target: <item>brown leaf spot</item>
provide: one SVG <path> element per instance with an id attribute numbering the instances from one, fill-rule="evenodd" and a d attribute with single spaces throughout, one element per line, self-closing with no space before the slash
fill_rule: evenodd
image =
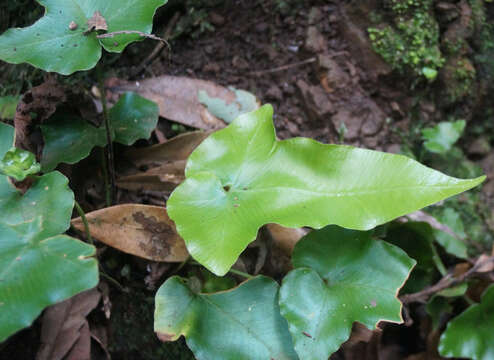
<path id="1" fill-rule="evenodd" d="M 73 21 L 71 21 L 69 25 L 69 29 L 72 31 L 76 30 L 78 28 L 78 24 Z"/>
<path id="2" fill-rule="evenodd" d="M 171 227 L 171 226 L 166 223 L 157 221 L 157 219 L 153 216 L 147 217 L 141 212 L 137 212 L 133 214 L 133 220 L 143 226 L 143 228 L 151 234 L 149 242 L 140 242 L 139 247 L 149 255 L 155 257 L 160 257 L 164 258 L 170 254 L 170 245 L 167 241 L 173 237 L 175 233 Z"/>
<path id="3" fill-rule="evenodd" d="M 303 335 L 309 338 L 313 338 L 312 337 L 309 333 L 305 332 L 302 332 Z"/>
<path id="4" fill-rule="evenodd" d="M 95 11 L 92 17 L 87 21 L 88 29 L 86 33 L 94 31 L 104 30 L 104 31 L 108 30 L 108 26 L 106 22 L 106 20 L 99 11 Z"/>

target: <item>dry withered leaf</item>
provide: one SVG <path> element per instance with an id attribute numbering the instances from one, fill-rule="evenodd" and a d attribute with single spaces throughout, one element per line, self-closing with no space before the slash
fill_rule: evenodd
<path id="1" fill-rule="evenodd" d="M 199 131 L 195 132 L 191 132 L 179 135 L 164 143 L 139 149 L 132 149 L 125 153 L 125 157 L 132 161 L 137 166 L 157 166 L 176 161 L 186 160 L 196 147 L 211 133 L 208 132 Z"/>
<path id="2" fill-rule="evenodd" d="M 281 249 L 285 255 L 290 256 L 292 252 L 294 247 L 299 240 L 309 232 L 307 229 L 301 228 L 287 228 L 277 224 L 269 224 L 266 226 L 276 246 Z"/>
<path id="3" fill-rule="evenodd" d="M 126 157 L 137 167 L 143 166 L 150 167 L 148 170 L 120 177 L 117 181 L 117 186 L 124 189 L 136 191 L 143 190 L 170 192 L 184 180 L 184 171 L 187 159 L 192 152 L 209 134 L 208 132 L 199 131 L 180 135 L 164 143 L 140 149 L 133 149 L 126 153 Z"/>
<path id="4" fill-rule="evenodd" d="M 159 106 L 161 116 L 176 122 L 199 129 L 211 130 L 225 127 L 226 123 L 216 117 L 203 105 L 199 102 L 198 95 L 201 90 L 207 93 L 209 97 L 221 99 L 227 104 L 235 103 L 237 97 L 234 91 L 209 81 L 201 80 L 184 77 L 163 76 L 139 81 L 132 82 L 116 81 L 112 81 L 111 91 L 119 93 L 130 91 L 137 92 L 142 96 L 156 102 Z"/>
<path id="5" fill-rule="evenodd" d="M 96 31 L 103 30 L 105 31 L 108 30 L 108 26 L 106 20 L 99 11 L 95 11 L 92 17 L 87 21 L 88 29 L 86 32 Z"/>
<path id="6" fill-rule="evenodd" d="M 125 204 L 102 209 L 86 214 L 91 235 L 96 239 L 112 247 L 133 255 L 150 260 L 161 262 L 183 262 L 188 256 L 184 241 L 177 233 L 173 222 L 169 218 L 164 207 L 134 204 Z M 72 225 L 83 233 L 84 227 L 81 218 L 72 219 Z"/>
<path id="7" fill-rule="evenodd" d="M 52 115 L 56 110 L 57 106 L 67 100 L 65 89 L 56 82 L 53 78 L 49 78 L 45 83 L 33 88 L 23 95 L 17 107 L 16 113 L 14 121 L 16 135 L 15 140 L 15 146 L 30 151 L 38 155 L 39 161 L 42 149 L 42 140 L 41 133 L 37 127 Z M 35 113 L 35 118 L 32 117 Z"/>
<path id="8" fill-rule="evenodd" d="M 170 192 L 182 182 L 185 176 L 184 173 L 186 162 L 185 160 L 181 160 L 173 162 L 133 175 L 125 176 L 119 178 L 116 183 L 117 186 L 124 189 L 136 191 L 141 190 L 150 190 L 155 191 Z"/>
<path id="9" fill-rule="evenodd" d="M 47 308 L 43 315 L 42 321 L 41 340 L 41 345 L 36 356 L 36 360 L 56 360 L 64 358 L 69 359 L 89 359 L 90 349 L 90 335 L 88 323 L 86 317 L 99 303 L 101 295 L 96 288 L 83 292 L 71 298 L 60 303 Z"/>

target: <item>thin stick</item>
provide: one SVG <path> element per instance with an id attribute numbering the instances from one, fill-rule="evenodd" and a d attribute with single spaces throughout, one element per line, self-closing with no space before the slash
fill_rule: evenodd
<path id="1" fill-rule="evenodd" d="M 170 37 L 173 29 L 180 18 L 180 13 L 176 12 L 168 24 L 163 37 L 163 42 L 158 43 L 151 53 L 147 56 L 137 68 L 132 72 L 132 76 L 138 75 L 149 65 L 153 62 L 155 58 L 159 55 L 166 44 L 170 53 L 171 47 L 167 41 Z"/>
<path id="2" fill-rule="evenodd" d="M 95 36 L 99 39 L 112 38 L 118 35 L 126 34 L 130 35 L 135 34 L 133 35 L 138 35 L 142 37 L 148 38 L 159 41 L 164 42 L 164 43 L 169 45 L 167 41 L 163 39 L 152 34 L 148 34 L 143 32 L 137 31 L 125 30 L 121 30 L 123 31 L 118 31 L 102 34 Z"/>
<path id="3" fill-rule="evenodd" d="M 103 111 L 103 117 L 105 126 L 107 141 L 107 156 L 108 160 L 107 167 L 110 180 L 110 200 L 108 206 L 112 206 L 115 199 L 116 188 L 115 183 L 116 185 L 115 167 L 113 146 L 113 142 L 111 130 L 111 126 L 109 117 L 108 112 L 106 96 L 106 90 L 104 84 L 102 71 L 100 66 L 98 70 L 98 79 L 101 96 Z"/>
<path id="4" fill-rule="evenodd" d="M 490 257 L 484 261 L 476 263 L 471 269 L 463 274 L 456 278 L 449 274 L 444 277 L 437 283 L 423 290 L 416 293 L 408 294 L 401 297 L 402 302 L 405 303 L 419 302 L 424 303 L 428 300 L 429 297 L 445 289 L 453 287 L 462 283 L 466 281 L 477 273 L 477 271 L 486 265 L 494 261 L 494 257 Z"/>
<path id="5" fill-rule="evenodd" d="M 94 242 L 92 236 L 91 236 L 89 227 L 87 219 L 85 215 L 85 213 L 80 205 L 76 200 L 75 203 L 75 208 L 82 220 L 88 241 L 91 245 L 94 245 Z"/>
<path id="6" fill-rule="evenodd" d="M 121 285 L 118 281 L 109 275 L 102 271 L 100 271 L 101 276 L 103 277 L 116 286 L 120 291 L 124 292 L 128 292 L 128 290 Z"/>
<path id="7" fill-rule="evenodd" d="M 282 66 L 275 68 L 265 70 L 250 72 L 246 74 L 249 75 L 260 75 L 268 73 L 273 73 L 283 71 L 292 68 L 312 63 L 317 61 L 317 57 L 313 57 L 302 61 Z"/>

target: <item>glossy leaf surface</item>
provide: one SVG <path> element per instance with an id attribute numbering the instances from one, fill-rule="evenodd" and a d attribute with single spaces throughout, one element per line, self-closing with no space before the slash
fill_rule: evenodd
<path id="1" fill-rule="evenodd" d="M 95 146 L 106 146 L 106 131 L 103 125 L 98 128 L 79 118 L 57 115 L 48 123 L 41 126 L 45 142 L 42 158 L 42 167 L 44 171 L 52 170 L 61 162 L 73 164 L 86 157 Z M 139 139 L 149 138 L 157 123 L 159 115 L 159 110 L 156 104 L 134 93 L 127 93 L 122 96 L 114 107 L 108 112 L 112 126 L 112 137 L 114 141 L 127 145 L 131 145 Z"/>
<path id="2" fill-rule="evenodd" d="M 98 282 L 98 270 L 96 260 L 88 257 L 95 255 L 95 248 L 76 239 L 61 235 L 46 238 L 43 236 L 42 219 L 39 217 L 33 220 L 14 225 L 7 225 L 0 222 L 0 341 L 4 340 L 14 332 L 30 325 L 46 306 L 62 301 L 80 292 L 96 286 Z"/>
<path id="3" fill-rule="evenodd" d="M 351 332 L 353 322 L 357 321 L 370 328 L 375 327 L 380 320 L 402 323 L 401 312 L 401 304 L 397 298 L 397 293 L 407 278 L 415 262 L 397 247 L 382 241 L 372 240 L 370 233 L 343 229 L 336 226 L 330 226 L 312 232 L 303 238 L 295 247 L 292 259 L 295 269 L 284 278 L 280 293 L 280 306 L 282 315 L 287 319 L 296 350 L 301 360 L 309 359 L 313 360 L 326 359 L 339 348 L 342 343 L 347 340 Z"/>
<path id="4" fill-rule="evenodd" d="M 181 335 L 185 336 L 188 345 L 197 359 L 232 360 L 230 359 L 248 360 L 269 359 L 280 360 L 297 359 L 287 327 L 286 321 L 281 317 L 278 302 L 278 285 L 271 279 L 260 276 L 245 282 L 236 288 L 229 291 L 212 294 L 195 294 L 187 286 L 181 278 L 175 276 L 168 279 L 157 292 L 154 329 L 162 341 L 176 341 Z"/>
<path id="5" fill-rule="evenodd" d="M 11 184 L 6 176 L 0 175 L 0 342 L 17 330 L 29 325 L 45 307 L 65 299 L 81 291 L 94 287 L 98 281 L 98 270 L 96 260 L 87 258 L 95 254 L 94 247 L 72 238 L 60 234 L 68 229 L 74 203 L 74 196 L 68 185 L 68 178 L 57 172 L 52 172 L 36 179 L 26 193 L 22 194 Z M 0 157 L 8 150 L 4 144 L 12 145 L 14 137 L 13 128 L 0 123 Z"/>
<path id="6" fill-rule="evenodd" d="M 35 155 L 27 151 L 17 148 L 13 147 L 8 151 L 0 161 L 0 174 L 2 174 L 13 178 L 18 181 L 23 181 L 27 176 L 37 174 L 41 169 L 40 165 L 36 161 Z"/>
<path id="7" fill-rule="evenodd" d="M 475 360 L 489 360 L 494 358 L 494 286 L 490 286 L 486 291 L 483 296 L 480 304 L 472 305 L 460 315 L 450 321 L 446 330 L 441 337 L 439 345 L 439 351 L 442 356 L 448 357 L 469 358 Z"/>
<path id="8" fill-rule="evenodd" d="M 298 138 L 276 141 L 272 119 L 273 111 L 271 106 L 267 105 L 256 111 L 240 116 L 230 126 L 211 135 L 190 156 L 186 170 L 186 181 L 177 188 L 169 199 L 167 207 L 169 215 L 176 223 L 178 232 L 184 239 L 191 255 L 210 270 L 218 275 L 224 275 L 248 244 L 255 239 L 258 228 L 267 223 L 276 223 L 288 227 L 309 226 L 318 229 L 328 224 L 336 224 L 350 229 L 366 230 L 476 186 L 483 181 L 485 177 L 469 180 L 456 179 L 426 167 L 407 157 L 338 145 L 325 145 L 306 138 Z"/>
<path id="9" fill-rule="evenodd" d="M 130 34 L 116 35 L 111 38 L 98 40 L 96 31 L 88 32 L 88 20 L 92 18 L 96 11 L 100 12 L 108 25 L 108 32 L 112 32 L 129 30 L 149 33 L 152 28 L 152 19 L 157 8 L 165 3 L 165 0 L 94 0 L 90 1 L 82 0 L 37 0 L 46 10 L 45 15 L 30 27 L 9 29 L 0 38 L 0 60 L 16 64 L 25 62 L 49 72 L 56 72 L 67 75 L 79 70 L 88 70 L 95 66 L 101 56 L 102 45 L 107 51 L 120 52 L 131 42 L 141 39 L 140 35 Z"/>

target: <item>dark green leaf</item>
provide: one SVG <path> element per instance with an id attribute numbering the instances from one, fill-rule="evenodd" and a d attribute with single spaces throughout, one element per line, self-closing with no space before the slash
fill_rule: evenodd
<path id="1" fill-rule="evenodd" d="M 105 47 L 106 51 L 121 52 L 129 43 L 142 38 L 138 35 L 117 35 L 111 38 L 98 40 L 96 31 L 88 32 L 88 20 L 93 17 L 95 12 L 99 11 L 105 19 L 108 26 L 108 32 L 123 31 L 128 30 L 149 33 L 152 29 L 152 19 L 157 8 L 165 4 L 166 0 L 99 0 L 94 1 L 76 0 L 37 0 L 46 10 L 45 15 L 30 27 L 9 29 L 0 38 L 0 59 L 10 63 L 18 64 L 25 62 L 49 72 L 53 71 L 67 75 L 79 70 L 87 70 L 93 68 L 101 57 L 101 46 Z"/>
<path id="2" fill-rule="evenodd" d="M 402 322 L 401 313 L 401 304 L 397 298 L 398 291 L 406 280 L 415 262 L 411 259 L 399 248 L 385 242 L 372 239 L 370 233 L 343 229 L 336 226 L 330 226 L 312 232 L 303 238 L 296 246 L 293 253 L 293 264 L 295 269 L 284 278 L 280 293 L 280 306 L 282 315 L 287 319 L 297 353 L 302 360 L 311 359 L 315 360 L 326 359 L 339 348 L 342 343 L 347 340 L 351 332 L 353 322 L 357 321 L 370 328 L 375 327 L 379 321 Z"/>
<path id="3" fill-rule="evenodd" d="M 242 115 L 226 128 L 215 133 L 203 142 L 190 156 L 186 171 L 187 180 L 174 191 L 168 202 L 168 213 L 177 225 L 177 230 L 184 239 L 192 256 L 217 275 L 224 275 L 248 244 L 255 239 L 259 227 L 270 222 L 293 228 L 305 226 L 320 228 L 330 223 L 353 229 L 366 230 L 476 186 L 483 181 L 485 177 L 469 180 L 462 180 L 450 177 L 431 169 L 403 156 L 337 145 L 325 145 L 310 139 L 298 138 L 281 141 L 276 140 L 272 119 L 273 111 L 271 106 L 267 105 L 254 112 Z"/>
<path id="4" fill-rule="evenodd" d="M 483 295 L 482 300 L 480 304 L 470 306 L 467 310 L 449 322 L 447 329 L 440 338 L 439 351 L 441 355 L 447 357 L 470 358 L 474 360 L 490 360 L 494 359 L 494 286 L 490 286 Z"/>
<path id="5" fill-rule="evenodd" d="M 0 342 L 16 331 L 30 325 L 46 306 L 62 301 L 80 292 L 96 286 L 98 282 L 98 267 L 95 259 L 88 258 L 95 255 L 95 248 L 76 239 L 61 235 L 46 238 L 43 236 L 42 219 L 38 218 L 15 225 L 6 225 L 0 221 Z"/>
<path id="6" fill-rule="evenodd" d="M 41 126 L 45 142 L 41 163 L 44 172 L 54 169 L 61 162 L 73 164 L 88 156 L 91 150 L 96 146 L 103 146 L 107 144 L 106 129 L 102 126 L 98 128 L 79 118 L 57 115 L 48 123 Z M 156 126 L 159 115 L 159 110 L 156 104 L 134 93 L 125 93 L 109 112 L 110 121 L 112 125 L 112 138 L 117 142 L 127 145 L 133 144 L 136 140 L 150 137 L 152 131 Z"/>
<path id="7" fill-rule="evenodd" d="M 286 322 L 279 313 L 278 298 L 278 285 L 271 279 L 261 276 L 245 282 L 233 290 L 212 294 L 195 294 L 185 285 L 183 280 L 175 276 L 167 280 L 158 291 L 156 298 L 155 321 L 154 328 L 161 340 L 166 341 L 174 341 L 183 335 L 197 359 L 226 360 L 251 360 L 268 359 L 282 360 L 297 359 L 287 328 Z"/>
<path id="8" fill-rule="evenodd" d="M 11 149 L 14 144 L 14 128 L 11 126 L 0 122 L 0 159 L 2 159 L 7 152 Z"/>
<path id="9" fill-rule="evenodd" d="M 8 119 L 12 120 L 14 117 L 16 112 L 16 108 L 19 100 L 19 96 L 7 96 L 3 97 L 0 97 L 0 119 Z"/>
<path id="10" fill-rule="evenodd" d="M 110 120 L 114 134 L 114 141 L 126 145 L 131 145 L 139 139 L 147 139 L 151 136 L 151 132 L 156 128 L 159 116 L 159 109 L 157 104 L 140 96 L 135 93 L 126 93 L 120 97 L 116 105 L 110 111 Z"/>

